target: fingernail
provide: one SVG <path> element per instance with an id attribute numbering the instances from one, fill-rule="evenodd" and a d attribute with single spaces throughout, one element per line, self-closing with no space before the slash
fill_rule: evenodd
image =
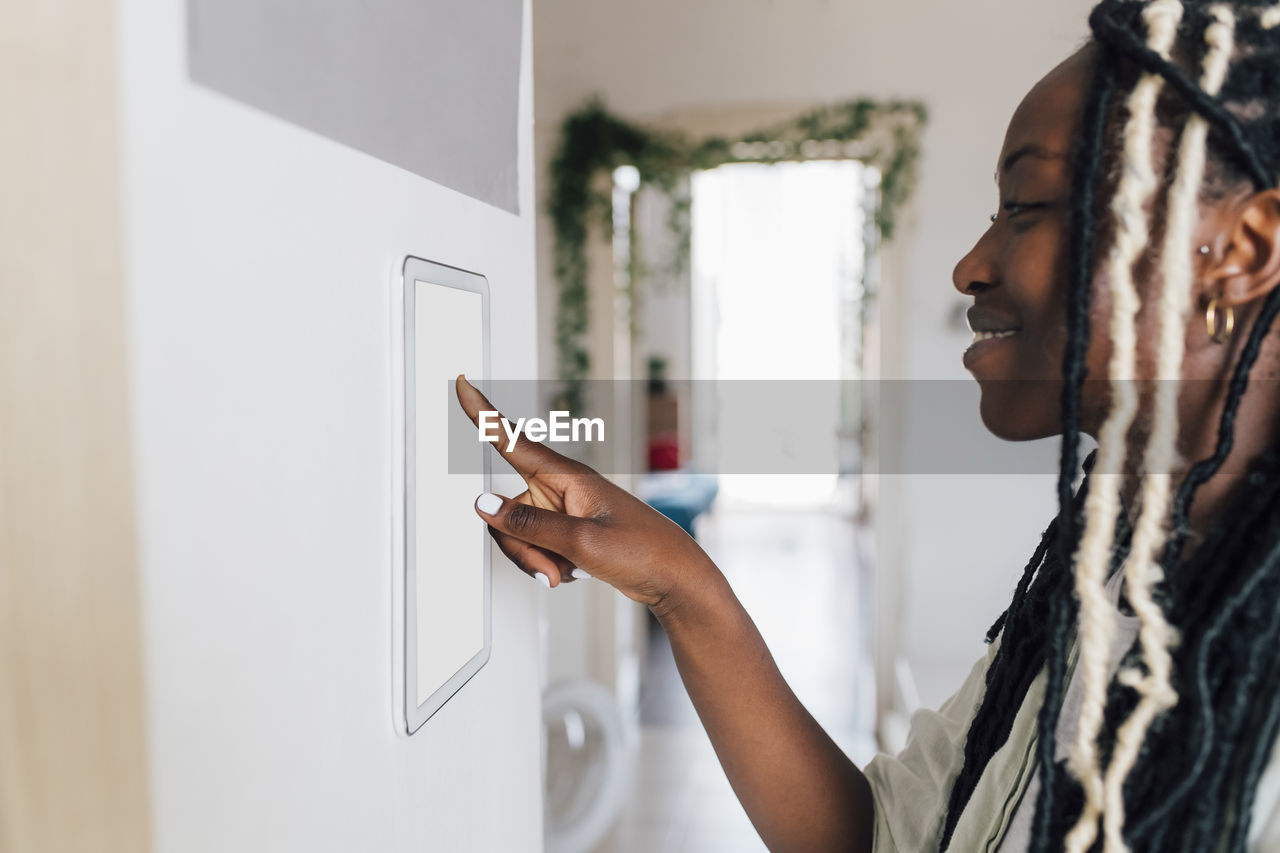
<path id="1" fill-rule="evenodd" d="M 534 572 L 537 579 L 545 588 L 550 589 L 551 587 L 551 583 L 548 575 L 538 572 Z"/>
<path id="2" fill-rule="evenodd" d="M 485 491 L 478 499 L 476 503 L 477 508 L 482 512 L 489 515 L 494 515 L 502 508 L 502 499 L 496 495 Z"/>
<path id="3" fill-rule="evenodd" d="M 580 568 L 574 567 L 571 572 L 571 576 L 576 579 L 588 579 L 592 577 L 588 572 Z"/>

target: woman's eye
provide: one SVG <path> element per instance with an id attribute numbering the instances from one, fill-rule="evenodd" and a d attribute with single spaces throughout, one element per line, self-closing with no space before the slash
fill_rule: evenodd
<path id="1" fill-rule="evenodd" d="M 1046 205 L 1042 203 L 1028 203 L 1013 201 L 1008 201 L 1001 204 L 1001 209 L 1012 217 L 1016 217 L 1020 214 L 1045 207 Z"/>
<path id="2" fill-rule="evenodd" d="M 1050 207 L 1051 202 L 1029 202 L 1011 201 L 1002 202 L 1000 206 L 1000 210 L 989 215 L 989 219 L 992 224 L 996 223 L 1001 212 L 1006 213 L 1010 219 L 1016 219 L 1022 214 Z"/>

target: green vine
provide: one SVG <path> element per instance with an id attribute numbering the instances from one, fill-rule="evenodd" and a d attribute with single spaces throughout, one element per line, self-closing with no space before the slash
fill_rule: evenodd
<path id="1" fill-rule="evenodd" d="M 611 114 L 599 100 L 593 100 L 563 121 L 559 146 L 551 162 L 548 211 L 553 223 L 555 240 L 554 263 L 558 292 L 555 335 L 559 378 L 564 385 L 560 403 L 573 412 L 582 410 L 584 385 L 591 366 L 585 342 L 589 326 L 588 249 L 592 221 L 601 222 L 606 234 L 612 231 L 611 175 L 618 166 L 631 165 L 638 170 L 641 182 L 674 197 L 668 227 L 678 235 L 676 267 L 687 263 L 688 197 L 675 197 L 682 178 L 694 172 L 736 162 L 775 162 L 815 159 L 858 159 L 880 171 L 879 199 L 874 219 L 882 240 L 892 237 L 896 215 L 914 187 L 920 131 L 927 118 L 925 107 L 917 102 L 881 102 L 863 99 L 813 110 L 790 121 L 736 138 L 711 137 L 695 143 L 677 134 L 641 127 Z"/>

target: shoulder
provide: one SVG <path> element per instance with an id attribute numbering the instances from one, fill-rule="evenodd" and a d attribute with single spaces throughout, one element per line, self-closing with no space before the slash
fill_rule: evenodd
<path id="1" fill-rule="evenodd" d="M 871 761 L 864 771 L 872 790 L 876 815 L 875 850 L 914 851 L 937 850 L 950 792 L 962 766 L 965 737 L 985 693 L 986 676 L 997 649 L 998 638 L 974 665 L 960 688 L 936 710 L 918 710 L 912 716 L 906 747 L 897 755 L 879 754 Z"/>

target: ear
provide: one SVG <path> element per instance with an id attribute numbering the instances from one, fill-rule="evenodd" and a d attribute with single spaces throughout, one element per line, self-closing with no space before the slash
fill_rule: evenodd
<path id="1" fill-rule="evenodd" d="M 1219 250 L 1214 252 L 1202 276 L 1204 299 L 1215 298 L 1224 306 L 1241 306 L 1264 296 L 1280 283 L 1280 188 L 1252 194 L 1236 201 L 1227 217 L 1227 227 L 1217 241 Z"/>

